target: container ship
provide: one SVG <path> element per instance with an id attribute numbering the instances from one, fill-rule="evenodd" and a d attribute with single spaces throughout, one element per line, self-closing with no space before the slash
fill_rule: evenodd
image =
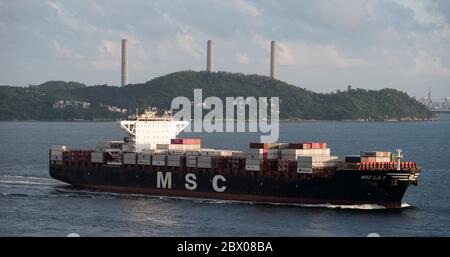
<path id="1" fill-rule="evenodd" d="M 325 142 L 263 143 L 249 143 L 249 149 L 244 151 L 219 150 L 202 148 L 200 139 L 192 138 L 177 138 L 178 134 L 189 125 L 188 121 L 177 121 L 168 112 L 158 115 L 155 109 L 150 109 L 141 114 L 131 116 L 126 120 L 118 121 L 118 125 L 126 134 L 122 141 L 101 142 L 93 149 L 88 150 L 70 149 L 62 145 L 53 145 L 49 151 L 49 174 L 55 179 L 65 182 L 78 188 L 115 192 L 146 194 L 175 197 L 247 201 L 259 203 L 293 204 L 306 205 L 326 204 L 347 205 L 374 204 L 389 208 L 401 208 L 403 195 L 411 184 L 417 185 L 421 167 L 414 162 L 404 162 L 400 148 L 394 153 L 383 151 L 363 151 L 358 155 L 337 157 L 332 155 Z"/>

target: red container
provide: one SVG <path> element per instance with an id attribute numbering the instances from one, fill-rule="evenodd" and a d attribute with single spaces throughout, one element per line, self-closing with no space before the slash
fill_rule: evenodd
<path id="1" fill-rule="evenodd" d="M 201 139 L 197 138 L 178 138 L 174 139 L 171 139 L 171 144 L 189 144 L 200 145 L 201 143 Z"/>

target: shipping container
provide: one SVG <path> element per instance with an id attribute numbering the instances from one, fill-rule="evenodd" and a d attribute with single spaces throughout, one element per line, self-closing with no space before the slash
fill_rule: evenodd
<path id="1" fill-rule="evenodd" d="M 62 161 L 63 158 L 61 153 L 61 155 L 56 155 L 52 154 L 50 160 L 55 161 Z"/>
<path id="2" fill-rule="evenodd" d="M 201 143 L 201 139 L 197 138 L 180 138 L 176 139 L 171 139 L 171 144 L 183 144 L 200 145 Z"/>
<path id="3" fill-rule="evenodd" d="M 260 165 L 258 165 L 246 164 L 245 167 L 246 170 L 249 171 L 260 171 L 261 168 Z"/>
<path id="4" fill-rule="evenodd" d="M 288 146 L 288 148 L 293 149 L 320 149 L 327 148 L 327 143 L 323 142 L 300 142 L 298 143 L 290 143 Z"/>
<path id="5" fill-rule="evenodd" d="M 350 163 L 357 163 L 361 162 L 361 156 L 353 155 L 351 156 L 346 156 L 344 157 L 345 161 L 345 162 Z"/>
<path id="6" fill-rule="evenodd" d="M 167 155 L 167 161 L 175 161 L 180 162 L 182 158 L 182 155 Z"/>
<path id="7" fill-rule="evenodd" d="M 361 157 L 391 157 L 391 152 L 381 151 L 365 151 L 361 152 Z"/>
<path id="8" fill-rule="evenodd" d="M 297 164 L 298 168 L 303 168 L 301 167 L 308 168 L 319 168 L 330 167 L 334 167 L 337 165 L 338 161 L 338 157 L 336 156 L 300 156 L 299 158 L 298 156 Z"/>
<path id="9" fill-rule="evenodd" d="M 123 160 L 123 164 L 135 165 L 137 163 L 136 158 L 124 158 Z"/>
<path id="10" fill-rule="evenodd" d="M 181 152 L 190 151 L 199 151 L 200 149 L 200 145 L 196 144 L 157 144 L 157 150 L 174 151 L 183 151 Z"/>
<path id="11" fill-rule="evenodd" d="M 239 157 L 244 158 L 246 156 L 245 152 L 241 151 L 232 151 L 232 152 L 231 156 L 234 157 Z"/>
<path id="12" fill-rule="evenodd" d="M 168 159 L 167 164 L 167 166 L 172 167 L 178 167 L 182 166 L 182 165 L 181 161 L 169 161 Z"/>
<path id="13" fill-rule="evenodd" d="M 51 148 L 51 152 L 59 152 L 66 151 L 67 149 L 65 145 L 52 145 Z"/>
<path id="14" fill-rule="evenodd" d="M 167 155 L 155 154 L 153 156 L 152 154 L 152 159 L 155 160 L 164 160 L 165 162 Z"/>
<path id="15" fill-rule="evenodd" d="M 298 167 L 297 169 L 297 173 L 306 174 L 311 174 L 313 173 L 313 169 L 312 168 L 302 167 Z"/>
<path id="16" fill-rule="evenodd" d="M 104 153 L 102 152 L 91 152 L 91 162 L 96 163 L 103 163 L 104 161 Z"/>
<path id="17" fill-rule="evenodd" d="M 131 153 L 126 152 L 124 153 L 123 154 L 123 158 L 126 159 L 136 159 L 137 154 L 133 152 Z"/>
<path id="18" fill-rule="evenodd" d="M 255 165 L 259 165 L 263 163 L 263 161 L 258 159 L 245 159 L 245 163 L 248 164 Z"/>
<path id="19" fill-rule="evenodd" d="M 164 166 L 166 165 L 166 161 L 164 160 L 157 160 L 153 159 L 152 161 L 152 165 L 155 166 Z"/>
<path id="20" fill-rule="evenodd" d="M 250 143 L 250 148 L 253 149 L 280 149 L 288 147 L 288 144 L 286 143 Z"/>
<path id="21" fill-rule="evenodd" d="M 212 166 L 211 162 L 197 162 L 197 167 L 200 168 L 211 168 Z"/>
<path id="22" fill-rule="evenodd" d="M 140 165 L 151 165 L 152 163 L 150 159 L 140 159 L 140 160 L 138 159 L 137 163 Z"/>
<path id="23" fill-rule="evenodd" d="M 361 157 L 361 162 L 391 162 L 391 157 Z"/>

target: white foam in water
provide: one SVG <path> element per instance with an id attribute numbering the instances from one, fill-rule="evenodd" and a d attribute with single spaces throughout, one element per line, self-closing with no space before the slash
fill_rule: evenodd
<path id="1" fill-rule="evenodd" d="M 1 175 L 0 178 L 12 178 L 27 179 L 38 180 L 55 181 L 54 179 L 41 177 L 22 176 L 18 175 Z"/>
<path id="2" fill-rule="evenodd" d="M 58 185 L 55 183 L 49 183 L 37 182 L 29 181 L 11 180 L 0 180 L 0 183 L 3 184 L 13 184 L 18 185 L 22 184 L 27 185 Z"/>
<path id="3" fill-rule="evenodd" d="M 344 209 L 365 210 L 376 210 L 389 209 L 384 206 L 376 204 L 365 204 L 345 205 L 329 204 L 331 203 L 323 204 L 296 204 L 278 203 L 256 202 L 250 201 L 228 200 L 216 199 L 198 198 L 186 197 L 164 196 L 154 195 L 121 193 L 107 192 L 86 190 L 76 189 L 75 188 L 71 189 L 56 188 L 57 191 L 73 193 L 82 193 L 87 194 L 108 196 L 117 197 L 130 197 L 147 198 L 151 198 L 163 200 L 185 200 L 192 201 L 197 203 L 216 204 L 248 204 L 252 205 L 256 203 L 257 204 L 266 204 L 278 206 L 294 206 L 312 208 Z M 412 206 L 407 203 L 402 203 L 400 208 L 408 208 Z"/>
<path id="4" fill-rule="evenodd" d="M 340 209 L 346 209 L 365 210 L 375 210 L 386 209 L 386 207 L 381 205 L 375 204 L 363 204 L 347 205 L 327 204 L 295 204 L 295 206 L 306 207 L 321 208 Z"/>

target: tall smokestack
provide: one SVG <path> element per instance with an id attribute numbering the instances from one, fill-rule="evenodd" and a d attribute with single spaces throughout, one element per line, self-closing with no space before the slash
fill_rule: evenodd
<path id="1" fill-rule="evenodd" d="M 122 53 L 121 72 L 121 84 L 122 86 L 126 86 L 128 83 L 128 54 L 127 39 L 122 39 Z"/>
<path id="2" fill-rule="evenodd" d="M 212 72 L 214 69 L 214 53 L 213 44 L 212 40 L 208 40 L 207 43 L 207 70 L 208 72 Z"/>
<path id="3" fill-rule="evenodd" d="M 270 76 L 271 78 L 275 78 L 276 69 L 275 65 L 276 49 L 276 43 L 275 41 L 271 41 L 271 52 L 270 69 Z"/>

